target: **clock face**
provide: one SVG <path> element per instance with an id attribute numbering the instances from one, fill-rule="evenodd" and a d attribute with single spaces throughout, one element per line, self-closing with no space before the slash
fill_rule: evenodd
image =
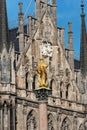
<path id="1" fill-rule="evenodd" d="M 46 41 L 43 41 L 40 46 L 41 55 L 45 57 L 52 57 L 52 55 L 53 49 L 51 43 Z"/>

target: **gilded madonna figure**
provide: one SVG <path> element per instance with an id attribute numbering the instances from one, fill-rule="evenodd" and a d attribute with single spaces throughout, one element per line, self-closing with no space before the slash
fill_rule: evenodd
<path id="1" fill-rule="evenodd" d="M 48 66 L 48 65 L 44 63 L 44 59 L 42 58 L 40 58 L 40 61 L 38 65 L 36 70 L 37 70 L 38 75 L 39 87 L 48 87 L 47 78 L 47 74 L 46 69 Z"/>

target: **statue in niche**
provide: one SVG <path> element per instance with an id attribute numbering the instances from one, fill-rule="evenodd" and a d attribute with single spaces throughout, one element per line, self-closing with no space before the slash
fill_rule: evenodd
<path id="1" fill-rule="evenodd" d="M 39 87 L 48 87 L 47 78 L 47 74 L 46 69 L 48 66 L 48 65 L 44 63 L 44 59 L 42 58 L 40 58 L 40 63 L 38 64 L 37 69 L 36 69 L 39 75 L 38 78 L 39 78 L 38 82 L 39 80 Z"/>

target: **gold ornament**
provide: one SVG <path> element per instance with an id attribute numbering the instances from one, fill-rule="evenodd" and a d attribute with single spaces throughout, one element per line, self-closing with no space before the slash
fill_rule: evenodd
<path id="1" fill-rule="evenodd" d="M 40 58 L 40 61 L 38 65 L 36 70 L 37 70 L 39 77 L 38 75 L 39 87 L 48 87 L 47 78 L 47 74 L 46 69 L 48 66 L 48 65 L 44 63 L 44 59 L 42 58 Z"/>

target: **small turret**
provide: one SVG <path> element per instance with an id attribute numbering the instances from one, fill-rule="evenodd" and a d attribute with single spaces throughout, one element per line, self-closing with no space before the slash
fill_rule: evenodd
<path id="1" fill-rule="evenodd" d="M 68 24 L 69 29 L 68 32 L 68 39 L 69 53 L 69 63 L 71 67 L 72 70 L 74 70 L 74 56 L 73 43 L 73 36 L 72 27 L 72 23 L 70 21 Z"/>
<path id="2" fill-rule="evenodd" d="M 24 15 L 22 11 L 22 5 L 23 5 L 20 1 L 19 6 L 19 26 L 18 30 L 19 36 L 19 51 L 20 53 L 23 52 L 24 48 Z"/>
<path id="3" fill-rule="evenodd" d="M 86 76 L 87 74 L 87 41 L 86 37 L 87 39 L 86 34 L 86 28 L 85 19 L 84 6 L 83 0 L 82 0 L 81 5 L 82 12 L 81 15 L 81 37 L 80 50 L 80 67 L 82 75 L 82 76 Z"/>

